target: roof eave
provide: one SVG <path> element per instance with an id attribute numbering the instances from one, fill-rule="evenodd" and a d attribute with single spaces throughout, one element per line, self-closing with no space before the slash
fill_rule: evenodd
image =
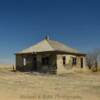
<path id="1" fill-rule="evenodd" d="M 56 50 L 56 52 L 64 53 L 68 54 L 79 55 L 86 56 L 88 54 L 82 53 L 74 52 L 62 51 Z"/>
<path id="2" fill-rule="evenodd" d="M 46 51 L 36 52 L 32 52 L 20 53 L 15 53 L 15 55 L 21 55 L 30 54 L 43 53 L 51 52 L 55 52 L 58 53 L 56 52 L 60 53 L 64 53 L 69 54 L 82 56 L 86 56 L 88 54 L 83 53 L 79 53 L 71 52 L 63 51 L 56 50 L 52 51 Z"/>

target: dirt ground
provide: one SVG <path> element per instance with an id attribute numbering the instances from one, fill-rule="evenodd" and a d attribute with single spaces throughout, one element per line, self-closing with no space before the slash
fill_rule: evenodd
<path id="1" fill-rule="evenodd" d="M 6 67 L 6 69 L 0 69 L 0 100 L 100 100 L 100 74 L 99 72 L 97 73 L 88 72 L 84 73 L 69 73 L 61 75 L 47 75 L 35 73 L 30 73 L 12 72 L 9 68 L 9 71 Z"/>

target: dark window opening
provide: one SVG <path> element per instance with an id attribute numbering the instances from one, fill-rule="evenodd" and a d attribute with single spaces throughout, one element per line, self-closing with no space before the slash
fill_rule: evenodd
<path id="1" fill-rule="evenodd" d="M 42 60 L 42 65 L 49 65 L 49 57 L 43 57 Z"/>
<path id="2" fill-rule="evenodd" d="M 63 65 L 67 64 L 66 63 L 66 58 L 67 57 L 63 56 Z"/>
<path id="3" fill-rule="evenodd" d="M 76 65 L 77 64 L 77 60 L 76 57 L 73 57 L 72 60 L 72 65 Z"/>
<path id="4" fill-rule="evenodd" d="M 81 58 L 81 68 L 83 68 L 83 58 Z"/>

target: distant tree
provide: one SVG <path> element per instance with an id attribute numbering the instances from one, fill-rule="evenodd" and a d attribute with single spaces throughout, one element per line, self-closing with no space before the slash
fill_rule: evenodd
<path id="1" fill-rule="evenodd" d="M 93 65 L 93 63 L 92 60 L 93 62 L 92 58 L 92 54 L 90 53 L 88 53 L 86 58 L 86 62 L 89 69 L 91 69 Z"/>
<path id="2" fill-rule="evenodd" d="M 87 58 L 86 62 L 87 60 L 87 66 L 90 68 L 88 69 L 94 68 L 94 71 L 97 71 L 98 70 L 98 66 L 100 59 L 100 49 L 94 49 L 92 52 L 87 54 Z"/>

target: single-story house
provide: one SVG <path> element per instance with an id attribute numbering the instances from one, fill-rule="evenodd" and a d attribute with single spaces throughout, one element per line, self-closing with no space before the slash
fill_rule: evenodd
<path id="1" fill-rule="evenodd" d="M 60 42 L 53 40 L 52 40 L 47 37 L 45 39 L 34 45 L 21 51 L 21 52 L 16 53 L 16 70 L 23 71 L 30 71 L 43 72 L 56 73 L 60 73 L 64 72 L 69 69 L 76 67 L 77 68 L 84 68 L 85 66 L 85 60 L 86 54 L 82 53 L 77 50 L 70 47 Z"/>

